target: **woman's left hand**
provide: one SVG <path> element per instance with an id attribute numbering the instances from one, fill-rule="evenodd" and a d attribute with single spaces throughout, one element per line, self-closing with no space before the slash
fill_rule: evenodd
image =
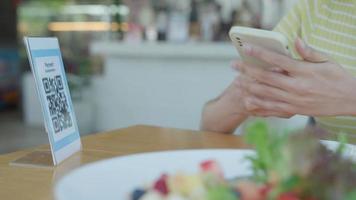
<path id="1" fill-rule="evenodd" d="M 236 64 L 242 75 L 238 84 L 248 95 L 245 99 L 245 104 L 248 109 L 257 111 L 253 115 L 260 116 L 291 116 L 298 114 L 314 116 L 356 115 L 356 79 L 338 64 L 329 59 L 325 56 L 306 46 L 302 39 L 296 39 L 296 48 L 303 60 L 296 60 L 280 54 L 272 52 L 256 46 L 246 46 L 244 50 L 246 54 L 276 66 L 274 70 L 263 69 L 241 62 Z"/>

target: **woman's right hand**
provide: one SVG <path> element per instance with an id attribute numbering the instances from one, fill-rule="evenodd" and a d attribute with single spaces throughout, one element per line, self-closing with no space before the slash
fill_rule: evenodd
<path id="1" fill-rule="evenodd" d="M 248 116 L 265 117 L 272 117 L 289 118 L 293 116 L 293 114 L 281 112 L 273 112 L 258 107 L 254 104 L 251 103 L 251 101 L 250 96 L 251 98 L 250 92 L 256 89 L 256 88 L 250 86 L 256 85 L 257 80 L 254 80 L 247 76 L 242 73 L 239 73 L 235 79 L 233 85 L 234 83 L 236 92 L 230 92 L 237 94 L 237 98 L 235 101 L 239 103 L 238 108 L 239 106 L 238 110 Z M 241 61 L 234 61 L 231 67 L 237 71 L 239 71 L 237 63 Z M 276 73 L 285 73 L 282 71 L 277 69 L 273 71 Z"/>

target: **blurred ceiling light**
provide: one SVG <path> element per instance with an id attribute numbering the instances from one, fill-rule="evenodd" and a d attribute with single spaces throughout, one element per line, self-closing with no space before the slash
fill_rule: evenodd
<path id="1" fill-rule="evenodd" d="M 114 5 L 109 6 L 101 5 L 68 5 L 70 6 L 65 6 L 62 12 L 64 13 L 62 14 L 86 14 L 99 15 L 108 14 L 110 11 L 112 15 L 117 13 L 123 15 L 128 15 L 130 11 L 128 7 L 124 5 L 118 5 L 120 6 Z"/>
<path id="2" fill-rule="evenodd" d="M 62 12 L 64 13 L 62 14 L 86 14 L 97 15 L 101 15 L 109 12 L 108 6 L 100 5 L 70 5 L 64 7 Z"/>
<path id="3" fill-rule="evenodd" d="M 102 15 L 118 14 L 126 16 L 130 13 L 129 7 L 125 5 L 118 5 L 120 6 L 114 5 L 107 6 L 105 5 L 66 5 L 62 7 L 61 8 L 59 13 L 58 13 L 60 15 L 78 15 L 82 14 L 87 15 L 104 16 Z M 29 5 L 25 4 L 25 5 L 20 6 L 21 12 L 22 13 L 27 16 L 42 16 L 46 17 L 50 16 L 55 15 L 57 14 L 53 12 L 53 8 L 47 7 L 43 5 Z"/>
<path id="4" fill-rule="evenodd" d="M 117 6 L 113 5 L 110 6 L 110 7 L 112 14 L 117 14 L 115 13 L 126 16 L 127 15 L 131 12 L 130 11 L 128 7 L 124 5 Z"/>
<path id="5" fill-rule="evenodd" d="M 119 31 L 117 30 L 127 31 L 128 29 L 128 25 L 127 23 L 123 23 L 119 24 L 114 22 L 113 23 L 105 22 L 52 22 L 48 24 L 48 28 L 50 31 L 59 32 L 80 31 L 86 31 L 90 32 L 91 31 L 95 32 L 106 31 Z"/>

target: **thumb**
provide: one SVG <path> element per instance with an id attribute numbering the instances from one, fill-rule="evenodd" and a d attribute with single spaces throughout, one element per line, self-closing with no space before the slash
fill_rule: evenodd
<path id="1" fill-rule="evenodd" d="M 300 56 L 305 60 L 310 62 L 319 63 L 325 62 L 329 61 L 329 58 L 325 55 L 317 51 L 306 45 L 304 41 L 302 39 L 298 38 L 297 38 L 295 43 L 296 49 Z"/>

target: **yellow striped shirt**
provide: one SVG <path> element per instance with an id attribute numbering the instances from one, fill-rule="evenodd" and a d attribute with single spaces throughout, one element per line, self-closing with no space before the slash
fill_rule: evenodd
<path id="1" fill-rule="evenodd" d="M 274 30 L 285 35 L 288 39 L 292 50 L 292 55 L 296 58 L 300 58 L 294 47 L 294 40 L 299 36 L 310 46 L 315 49 L 326 54 L 350 72 L 356 76 L 356 0 L 299 0 L 291 10 L 281 21 Z M 317 124 L 325 128 L 335 135 L 340 132 L 346 133 L 352 142 L 356 142 L 356 117 L 346 116 L 339 116 L 335 117 L 322 117 L 316 118 Z"/>

